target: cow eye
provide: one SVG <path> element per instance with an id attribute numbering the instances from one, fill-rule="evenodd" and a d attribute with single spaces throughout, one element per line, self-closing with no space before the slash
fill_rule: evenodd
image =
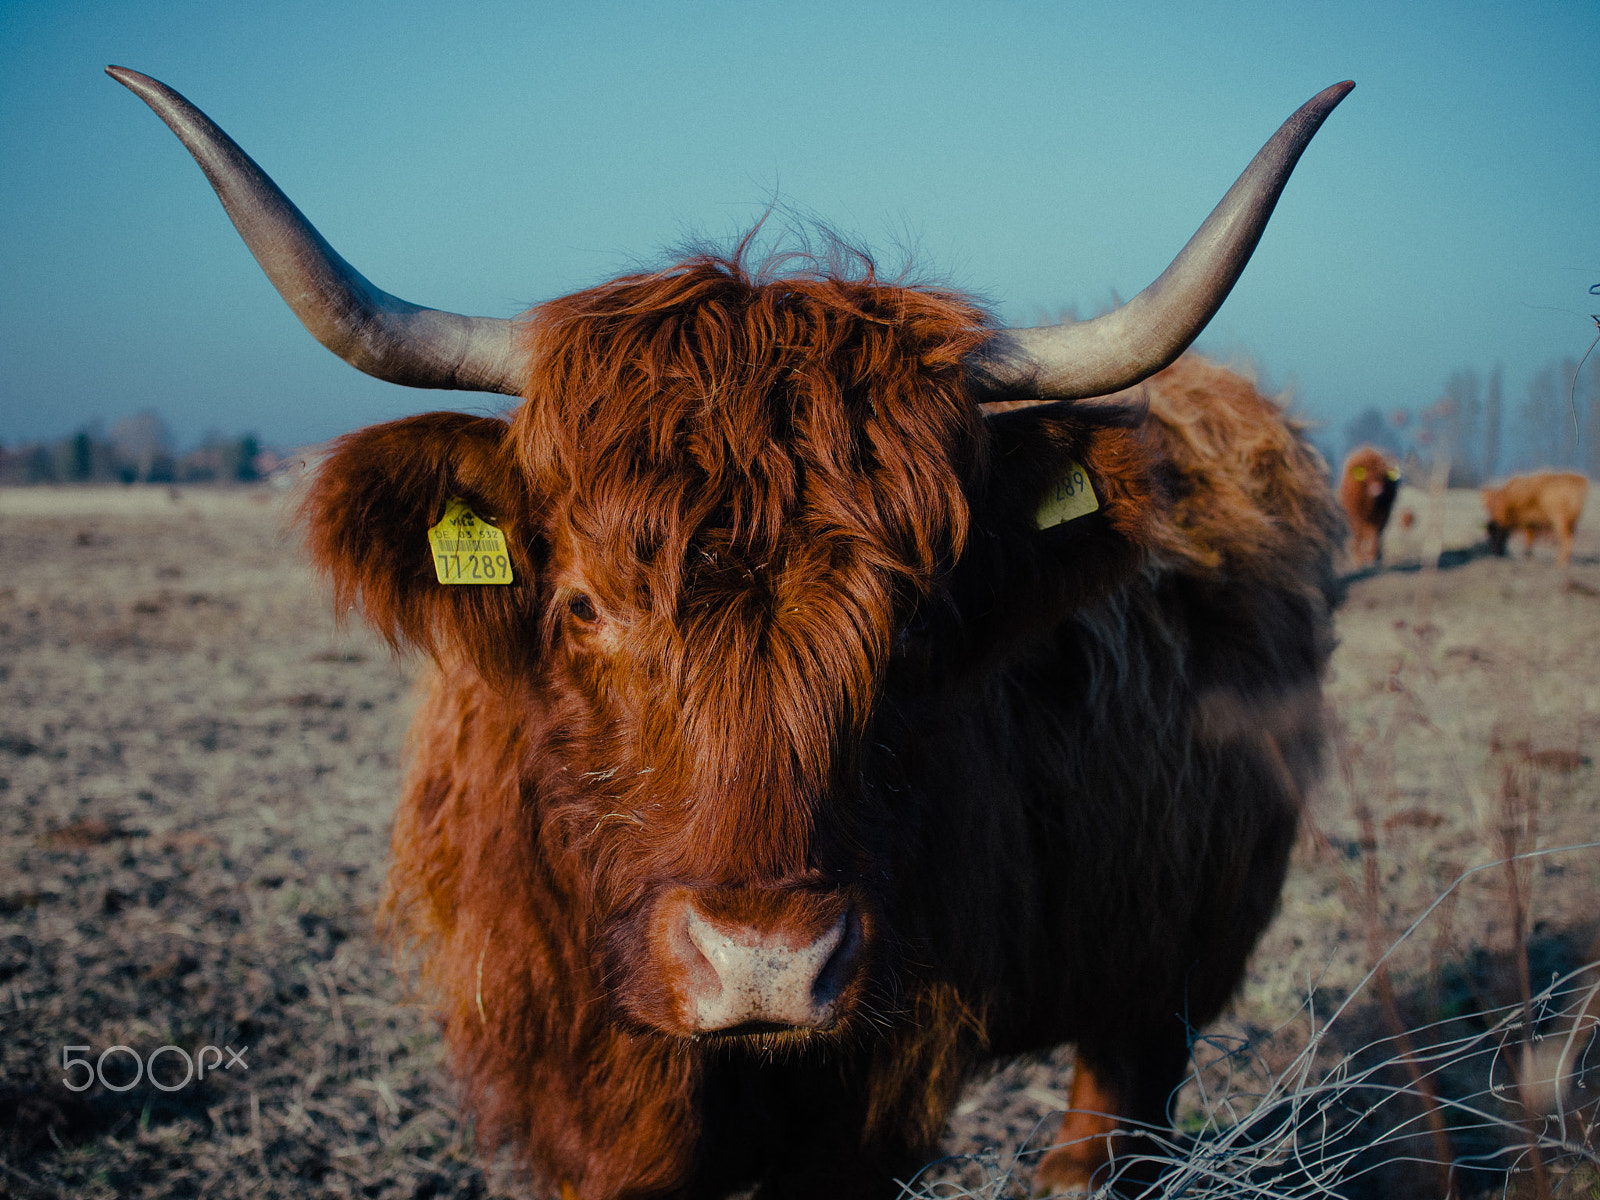
<path id="1" fill-rule="evenodd" d="M 913 643 L 926 637 L 931 627 L 929 615 L 919 605 L 896 633 L 895 650 L 903 655 Z"/>
<path id="2" fill-rule="evenodd" d="M 586 594 L 578 593 L 569 598 L 567 606 L 569 611 L 578 621 L 588 624 L 598 621 L 598 613 L 592 601 Z"/>

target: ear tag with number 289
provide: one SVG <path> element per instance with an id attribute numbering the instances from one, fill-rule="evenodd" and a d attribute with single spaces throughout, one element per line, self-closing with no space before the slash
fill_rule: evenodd
<path id="1" fill-rule="evenodd" d="M 1036 527 L 1042 531 L 1099 510 L 1100 506 L 1085 469 L 1081 464 L 1068 461 L 1062 475 L 1050 488 L 1036 512 Z"/>
<path id="2" fill-rule="evenodd" d="M 510 584 L 514 580 L 504 533 L 479 517 L 460 498 L 452 497 L 448 500 L 443 518 L 427 532 L 438 580 L 442 584 Z"/>

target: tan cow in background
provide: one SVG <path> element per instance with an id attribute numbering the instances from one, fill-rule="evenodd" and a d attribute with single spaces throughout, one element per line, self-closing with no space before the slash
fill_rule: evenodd
<path id="1" fill-rule="evenodd" d="M 1541 537 L 1551 537 L 1557 542 L 1559 563 L 1564 566 L 1570 562 L 1574 530 L 1586 500 L 1588 480 L 1582 473 L 1545 471 L 1510 478 L 1500 486 L 1484 488 L 1481 492 L 1488 515 L 1487 530 L 1491 546 L 1497 554 L 1505 555 L 1510 535 L 1520 531 L 1525 537 L 1525 553 L 1531 554 L 1533 543 Z"/>
<path id="2" fill-rule="evenodd" d="M 1371 445 L 1363 445 L 1352 451 L 1343 464 L 1339 494 L 1352 534 L 1351 553 L 1355 566 L 1362 567 L 1381 561 L 1381 535 L 1389 519 L 1398 491 L 1400 475 L 1397 465 L 1381 451 Z"/>

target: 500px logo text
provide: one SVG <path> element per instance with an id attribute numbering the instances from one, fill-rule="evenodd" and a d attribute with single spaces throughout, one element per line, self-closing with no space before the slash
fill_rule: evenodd
<path id="1" fill-rule="evenodd" d="M 230 1045 L 220 1049 L 213 1045 L 202 1046 L 193 1057 L 181 1047 L 169 1044 L 158 1047 L 143 1059 L 131 1046 L 117 1044 L 105 1049 L 91 1062 L 93 1047 L 86 1045 L 64 1046 L 62 1050 L 63 1083 L 70 1090 L 79 1092 L 87 1090 L 98 1080 L 102 1087 L 114 1092 L 124 1092 L 134 1088 L 147 1074 L 151 1084 L 161 1091 L 176 1092 L 196 1079 L 203 1079 L 207 1071 L 230 1070 L 235 1066 L 248 1071 L 249 1066 L 244 1057 L 250 1047 L 245 1046 L 235 1051 Z M 175 1076 L 180 1061 L 184 1075 L 175 1082 L 164 1082 L 157 1074 L 156 1065 L 165 1055 L 167 1060 L 163 1065 L 163 1075 Z M 116 1077 L 132 1068 L 133 1078 L 115 1083 L 105 1075 L 108 1057 L 112 1062 Z M 119 1054 L 132 1059 L 131 1068 L 113 1056 Z M 84 1074 L 74 1078 L 74 1068 L 83 1068 Z M 225 1049 L 228 1056 L 227 1061 L 222 1058 Z"/>

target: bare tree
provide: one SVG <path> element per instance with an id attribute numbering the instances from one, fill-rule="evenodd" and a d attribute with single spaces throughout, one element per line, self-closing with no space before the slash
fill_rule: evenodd
<path id="1" fill-rule="evenodd" d="M 1485 480 L 1492 478 L 1499 468 L 1501 444 L 1503 374 L 1502 368 L 1498 363 L 1489 375 L 1484 416 L 1484 431 L 1482 475 Z"/>
<path id="2" fill-rule="evenodd" d="M 1593 353 L 1589 357 L 1586 395 L 1579 411 L 1586 414 L 1586 419 L 1583 423 L 1582 461 L 1587 472 L 1592 477 L 1600 478 L 1600 358 Z M 1576 390 L 1581 393 L 1585 390 L 1580 384 Z"/>
<path id="3" fill-rule="evenodd" d="M 120 463 L 131 472 L 135 481 L 148 482 L 159 459 L 172 457 L 172 440 L 169 428 L 155 410 L 148 410 L 116 422 L 111 428 L 111 440 Z"/>
<path id="4" fill-rule="evenodd" d="M 1449 482 L 1451 486 L 1476 486 L 1481 477 L 1477 462 L 1478 427 L 1482 410 L 1479 377 L 1474 370 L 1467 368 L 1451 373 L 1442 396 L 1447 403 L 1439 406 L 1443 420 L 1440 436 L 1444 444 L 1438 448 L 1448 456 L 1451 465 Z"/>
<path id="5" fill-rule="evenodd" d="M 1575 432 L 1568 400 L 1570 390 L 1566 383 L 1575 377 L 1577 361 L 1569 358 L 1559 364 L 1541 368 L 1529 383 L 1526 399 L 1519 412 L 1521 428 L 1521 444 L 1517 458 L 1519 465 L 1526 468 L 1572 466 L 1576 461 Z"/>
<path id="6" fill-rule="evenodd" d="M 1344 427 L 1345 455 L 1360 445 L 1372 445 L 1392 455 L 1398 455 L 1401 448 L 1397 431 L 1377 408 L 1369 406 L 1363 410 Z"/>

